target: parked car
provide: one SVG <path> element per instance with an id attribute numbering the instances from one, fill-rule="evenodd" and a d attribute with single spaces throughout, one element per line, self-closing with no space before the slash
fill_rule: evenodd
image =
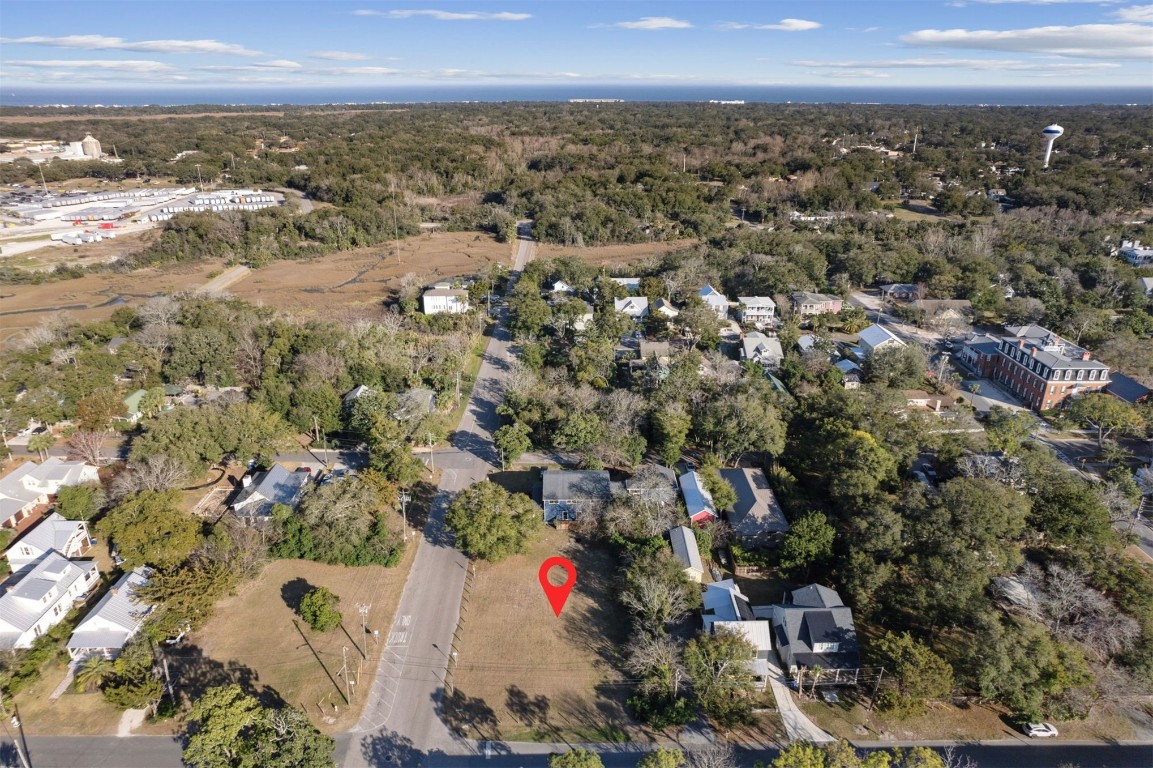
<path id="1" fill-rule="evenodd" d="M 1025 726 L 1025 733 L 1032 738 L 1042 738 L 1057 737 L 1059 733 L 1056 727 L 1049 723 L 1030 723 Z"/>

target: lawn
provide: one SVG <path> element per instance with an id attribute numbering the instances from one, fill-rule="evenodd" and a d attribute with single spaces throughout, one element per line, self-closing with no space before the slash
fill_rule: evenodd
<path id="1" fill-rule="evenodd" d="M 570 246 L 542 243 L 537 245 L 537 260 L 544 260 L 564 256 L 571 256 L 597 267 L 623 267 L 644 262 L 648 260 L 656 260 L 671 252 L 684 249 L 694 245 L 697 241 L 689 239 L 657 242 L 590 247 L 575 249 Z"/>
<path id="2" fill-rule="evenodd" d="M 330 734 L 346 730 L 355 724 L 364 698 L 354 696 L 352 708 L 344 700 L 345 679 L 338 674 L 346 660 L 352 680 L 360 679 L 359 688 L 369 690 L 383 643 L 373 637 L 373 630 L 388 630 L 417 548 L 411 545 L 395 568 L 333 566 L 302 560 L 277 560 L 269 563 L 258 578 L 241 586 L 239 593 L 221 600 L 211 621 L 174 652 L 178 689 L 186 696 L 194 697 L 208 687 L 237 681 L 270 703 L 288 703 L 305 709 L 316 724 Z M 329 633 L 315 633 L 290 608 L 308 588 L 326 586 L 340 598 L 343 626 Z M 358 604 L 369 604 L 367 642 L 361 626 Z"/>
<path id="3" fill-rule="evenodd" d="M 618 648 L 627 633 L 628 617 L 614 600 L 615 557 L 597 544 L 574 543 L 566 532 L 547 528 L 526 555 L 515 556 L 499 564 L 479 563 L 462 605 L 462 631 L 455 646 L 458 661 L 453 672 L 448 723 L 459 732 L 472 738 L 550 741 L 611 741 L 643 737 L 641 729 L 631 722 L 622 705 L 629 689 L 615 667 Z M 577 582 L 560 617 L 555 617 L 539 585 L 538 568 L 545 559 L 558 554 L 570 558 L 577 570 Z M 557 580 L 562 574 L 554 568 Z"/>

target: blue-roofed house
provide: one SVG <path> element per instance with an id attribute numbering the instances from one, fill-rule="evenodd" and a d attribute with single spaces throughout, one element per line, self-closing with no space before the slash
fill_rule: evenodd
<path id="1" fill-rule="evenodd" d="M 76 627 L 67 644 L 69 655 L 75 662 L 99 654 L 110 659 L 117 657 L 125 646 L 137 633 L 154 607 L 137 599 L 137 592 L 149 581 L 152 571 L 143 566 L 124 575 L 116 582 L 82 621 Z"/>
<path id="2" fill-rule="evenodd" d="M 705 304 L 716 313 L 719 319 L 723 320 L 727 319 L 730 303 L 727 297 L 710 285 L 707 285 L 699 291 L 698 295 Z"/>
<path id="3" fill-rule="evenodd" d="M 242 487 L 234 499 L 230 507 L 233 512 L 249 525 L 261 525 L 270 519 L 272 508 L 279 503 L 293 508 L 298 504 L 306 486 L 311 477 L 311 472 L 291 472 L 280 464 L 273 464 L 269 470 L 242 477 Z"/>

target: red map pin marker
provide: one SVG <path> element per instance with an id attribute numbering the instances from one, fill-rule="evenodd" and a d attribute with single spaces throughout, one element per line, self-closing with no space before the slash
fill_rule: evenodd
<path id="1" fill-rule="evenodd" d="M 575 584 L 577 576 L 575 566 L 566 558 L 555 556 L 548 559 L 542 563 L 538 574 L 538 578 L 555 615 L 559 616 Z M 562 567 L 567 573 L 567 578 L 564 584 L 558 586 L 551 583 L 548 579 L 548 573 L 555 566 Z"/>

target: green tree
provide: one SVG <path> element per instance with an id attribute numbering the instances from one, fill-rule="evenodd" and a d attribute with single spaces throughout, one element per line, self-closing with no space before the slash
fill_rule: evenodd
<path id="1" fill-rule="evenodd" d="M 180 495 L 177 490 L 163 491 L 142 491 L 114 508 L 96 525 L 99 533 L 110 540 L 124 561 L 124 566 L 130 569 L 146 564 L 165 568 L 177 565 L 185 560 L 201 540 L 201 524 L 197 519 L 180 509 Z"/>
<path id="2" fill-rule="evenodd" d="M 187 740 L 182 756 L 184 763 L 194 768 L 321 768 L 335 765 L 333 740 L 317 731 L 304 713 L 293 707 L 274 709 L 262 706 L 256 698 L 245 693 L 239 685 L 233 684 L 209 689 L 193 703 L 187 719 Z"/>
<path id="3" fill-rule="evenodd" d="M 637 768 L 683 768 L 685 765 L 685 757 L 683 752 L 678 749 L 659 747 L 655 751 L 651 752 L 644 756 L 638 764 Z"/>
<path id="4" fill-rule="evenodd" d="M 891 345 L 882 348 L 873 353 L 865 363 L 866 376 L 869 381 L 879 383 L 888 388 L 896 389 L 918 387 L 922 385 L 928 365 L 927 357 L 923 349 L 917 345 L 912 344 L 901 346 Z"/>
<path id="5" fill-rule="evenodd" d="M 543 524 L 541 511 L 527 495 L 517 493 L 511 494 L 500 486 L 488 481 L 482 481 L 471 486 L 460 493 L 450 506 L 446 514 L 446 523 L 455 533 L 458 547 L 472 557 L 498 562 L 511 555 L 525 552 Z"/>
<path id="6" fill-rule="evenodd" d="M 1104 440 L 1114 434 L 1129 435 L 1139 434 L 1144 425 L 1144 420 L 1138 410 L 1121 399 L 1105 393 L 1094 393 L 1073 399 L 1067 410 L 1069 417 L 1086 425 L 1095 430 L 1099 450 L 1103 448 Z"/>
<path id="7" fill-rule="evenodd" d="M 328 632 L 340 626 L 343 619 L 342 614 L 336 609 L 340 599 L 325 586 L 310 589 L 301 599 L 299 607 L 299 614 L 312 629 L 319 632 Z"/>
<path id="8" fill-rule="evenodd" d="M 1033 430 L 1037 428 L 1036 418 L 1027 411 L 1013 412 L 999 406 L 993 406 L 985 418 L 986 436 L 991 449 L 1003 451 L 1006 456 L 1014 456 L 1020 453 L 1022 444 L 1028 439 Z"/>
<path id="9" fill-rule="evenodd" d="M 896 634 L 887 632 L 871 644 L 870 653 L 878 666 L 882 666 L 894 676 L 894 686 L 888 690 L 896 695 L 884 697 L 881 703 L 882 709 L 899 712 L 903 716 L 923 714 L 926 700 L 942 699 L 953 691 L 953 671 L 949 664 L 926 645 L 913 638 L 909 633 Z"/>
<path id="10" fill-rule="evenodd" d="M 99 653 L 88 658 L 77 668 L 74 679 L 74 689 L 78 692 L 87 692 L 101 687 L 105 681 L 112 677 L 115 670 L 113 661 Z"/>
<path id="11" fill-rule="evenodd" d="M 686 666 L 696 696 L 704 712 L 722 726 L 729 727 L 749 721 L 752 715 L 752 704 L 754 693 L 754 680 L 749 666 L 755 657 L 755 648 L 742 635 L 720 629 L 712 634 L 701 634 L 691 640 L 685 647 L 684 656 Z"/>
<path id="12" fill-rule="evenodd" d="M 715 465 L 705 465 L 701 473 L 703 481 L 713 500 L 716 510 L 722 510 L 730 509 L 737 501 L 737 494 L 731 483 L 724 479 Z"/>
<path id="13" fill-rule="evenodd" d="M 673 401 L 656 410 L 652 415 L 655 443 L 655 448 L 666 466 L 672 467 L 680 460 L 683 449 L 692 426 L 692 418 L 681 403 Z"/>
<path id="14" fill-rule="evenodd" d="M 272 547 L 272 555 L 282 558 L 299 558 L 334 564 L 357 566 L 372 564 L 393 565 L 400 552 L 400 544 L 396 535 L 390 532 L 381 512 L 381 501 L 377 484 L 363 481 L 359 476 L 310 488 L 296 511 L 286 507 L 274 509 L 273 520 L 281 539 Z"/>
<path id="15" fill-rule="evenodd" d="M 101 686 L 101 692 L 107 702 L 122 710 L 143 708 L 158 700 L 163 692 L 163 688 L 156 671 L 156 667 L 152 649 L 146 639 L 140 638 L 129 643 L 113 663 L 111 676 L 107 677 Z"/>
<path id="16" fill-rule="evenodd" d="M 506 468 L 512 464 L 521 456 L 532 448 L 531 436 L 531 428 L 522 422 L 517 421 L 512 424 L 503 425 L 494 432 L 493 439 L 494 443 L 502 453 L 503 468 Z"/>
<path id="17" fill-rule="evenodd" d="M 550 755 L 548 762 L 548 768 L 604 768 L 604 763 L 596 753 L 582 748 L 577 748 L 568 752 Z"/>
<path id="18" fill-rule="evenodd" d="M 79 485 L 63 486 L 58 491 L 56 501 L 56 511 L 62 516 L 69 520 L 89 520 L 98 513 L 105 501 L 105 494 L 101 486 L 96 483 L 88 483 Z"/>
<path id="19" fill-rule="evenodd" d="M 28 441 L 27 445 L 27 449 L 36 453 L 42 462 L 48 458 L 48 451 L 55 445 L 56 437 L 50 429 L 44 432 L 31 436 Z"/>
<path id="20" fill-rule="evenodd" d="M 115 390 L 103 389 L 94 392 L 80 399 L 76 404 L 75 421 L 82 430 L 100 432 L 108 429 L 113 418 L 127 415 L 127 409 L 121 397 Z"/>
<path id="21" fill-rule="evenodd" d="M 211 617 L 217 600 L 234 587 L 238 581 L 238 574 L 222 562 L 202 557 L 195 557 L 177 567 L 154 570 L 148 581 L 137 590 L 140 603 L 155 606 L 145 626 L 148 635 L 157 642 L 176 637 L 181 633 L 198 629 Z"/>
<path id="22" fill-rule="evenodd" d="M 151 418 L 160 413 L 165 404 L 165 396 L 163 387 L 152 387 L 147 390 L 145 395 L 141 399 L 139 406 L 140 411 L 145 418 Z"/>
<path id="23" fill-rule="evenodd" d="M 811 511 L 796 520 L 782 540 L 779 555 L 779 564 L 782 569 L 792 574 L 801 575 L 807 579 L 812 567 L 831 557 L 836 532 L 823 513 Z"/>

